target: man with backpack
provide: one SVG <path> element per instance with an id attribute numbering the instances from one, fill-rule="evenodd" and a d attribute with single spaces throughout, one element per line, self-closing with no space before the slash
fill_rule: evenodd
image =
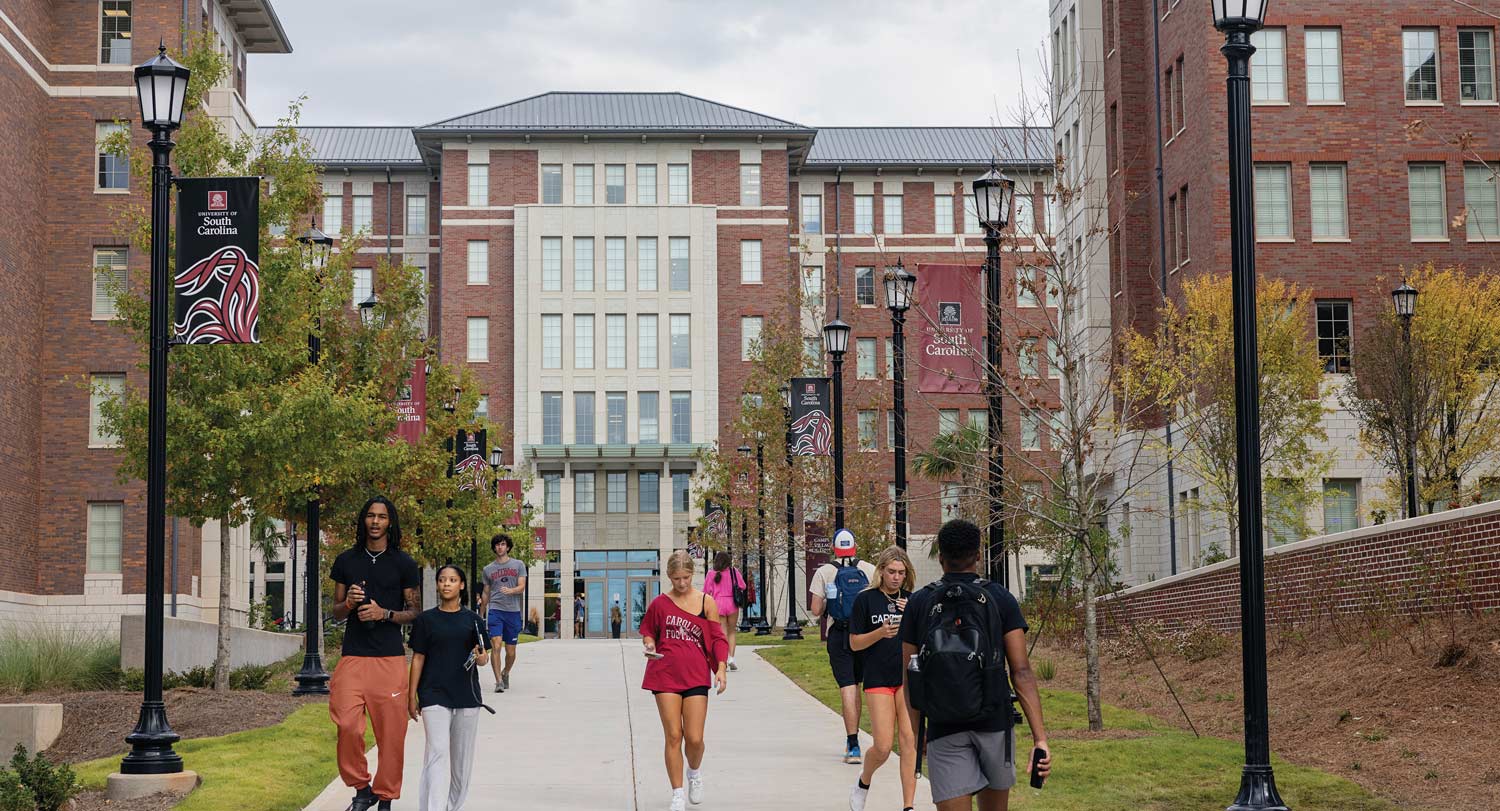
<path id="1" fill-rule="evenodd" d="M 927 771 L 937 811 L 968 811 L 976 794 L 980 811 L 1004 811 L 1008 806 L 1008 794 L 1016 779 L 1011 687 L 1016 691 L 1040 758 L 1035 763 L 1035 777 L 1044 778 L 1050 772 L 1051 760 L 1036 678 L 1029 663 L 1024 636 L 1028 627 L 1013 596 L 1003 586 L 978 577 L 982 533 L 975 524 L 961 519 L 944 523 L 937 536 L 939 559 L 945 573 L 941 579 L 917 591 L 908 601 L 900 632 L 908 699 L 919 731 L 925 723 Z"/>
<path id="2" fill-rule="evenodd" d="M 841 705 L 846 734 L 844 762 L 858 765 L 862 760 L 858 732 L 862 707 L 861 702 L 859 664 L 849 643 L 849 623 L 858 594 L 866 589 L 875 576 L 874 566 L 869 562 L 857 559 L 857 549 L 853 533 L 846 529 L 840 529 L 835 533 L 833 541 L 834 562 L 824 564 L 816 570 L 809 584 L 811 596 L 811 612 L 814 618 L 821 618 L 826 613 L 830 621 L 827 633 L 827 649 L 830 665 L 840 692 Z"/>

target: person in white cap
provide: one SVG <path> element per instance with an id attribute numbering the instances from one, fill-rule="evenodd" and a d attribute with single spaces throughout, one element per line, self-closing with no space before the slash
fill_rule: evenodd
<path id="1" fill-rule="evenodd" d="M 814 618 L 821 618 L 826 613 L 830 620 L 827 636 L 827 651 L 832 672 L 839 687 L 842 713 L 846 735 L 844 763 L 861 764 L 862 757 L 858 739 L 861 705 L 859 664 L 849 643 L 849 622 L 856 598 L 875 578 L 875 569 L 871 563 L 857 559 L 858 550 L 853 533 L 846 529 L 840 529 L 834 534 L 833 545 L 834 562 L 826 563 L 816 570 L 809 585 L 811 596 L 811 611 Z"/>

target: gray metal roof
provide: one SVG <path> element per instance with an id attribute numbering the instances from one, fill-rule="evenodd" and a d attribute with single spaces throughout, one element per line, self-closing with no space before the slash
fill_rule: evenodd
<path id="1" fill-rule="evenodd" d="M 503 131 L 508 132 L 643 132 L 647 131 L 780 132 L 811 135 L 812 129 L 799 124 L 677 92 L 551 92 L 423 126 L 419 130 Z"/>
<path id="2" fill-rule="evenodd" d="M 1051 131 L 1040 128 L 1006 127 L 831 127 L 818 130 L 804 163 L 807 167 L 874 165 L 916 165 L 981 166 L 993 160 L 1002 165 L 1035 165 L 1052 163 Z"/>
<path id="3" fill-rule="evenodd" d="M 339 127 L 305 126 L 297 130 L 312 146 L 315 160 L 318 164 L 332 166 L 422 166 L 423 162 L 411 129 L 407 127 Z M 260 134 L 268 133 L 269 128 L 260 128 Z"/>

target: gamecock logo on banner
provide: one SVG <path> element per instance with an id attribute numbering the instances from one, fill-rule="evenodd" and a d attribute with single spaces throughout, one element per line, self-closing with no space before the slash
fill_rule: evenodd
<path id="1" fill-rule="evenodd" d="M 792 424 L 792 430 L 796 440 L 792 450 L 794 455 L 809 456 L 822 456 L 831 454 L 833 443 L 832 421 L 823 411 L 813 411 L 804 415 Z"/>
<path id="2" fill-rule="evenodd" d="M 188 344 L 241 343 L 258 343 L 259 269 L 255 262 L 251 261 L 244 250 L 236 246 L 227 246 L 216 251 L 189 268 L 178 272 L 174 281 L 177 297 L 192 300 L 186 311 L 180 313 L 175 326 L 179 339 Z"/>

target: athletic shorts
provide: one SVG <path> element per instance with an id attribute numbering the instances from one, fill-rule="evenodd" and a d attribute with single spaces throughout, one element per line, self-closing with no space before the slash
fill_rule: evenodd
<path id="1" fill-rule="evenodd" d="M 492 640 L 498 640 L 507 645 L 513 645 L 517 644 L 522 625 L 522 616 L 520 611 L 489 610 L 487 617 L 488 627 Z"/>
<path id="2" fill-rule="evenodd" d="M 653 690 L 653 695 L 670 694 L 676 694 L 683 698 L 698 697 L 707 697 L 710 689 L 707 685 L 680 691 L 657 691 Z"/>
<path id="3" fill-rule="evenodd" d="M 1006 731 L 984 732 L 965 731 L 947 735 L 926 743 L 927 771 L 935 804 L 956 798 L 968 796 L 985 789 L 1003 791 L 1012 788 L 1016 781 L 1011 732 Z"/>
<path id="4" fill-rule="evenodd" d="M 862 664 L 850 648 L 847 628 L 834 625 L 830 625 L 827 636 L 827 651 L 831 669 L 836 682 L 840 688 L 858 685 L 863 679 Z"/>
<path id="5" fill-rule="evenodd" d="M 894 697 L 900 688 L 894 687 L 865 687 L 864 692 L 868 694 L 875 694 L 888 695 Z"/>

